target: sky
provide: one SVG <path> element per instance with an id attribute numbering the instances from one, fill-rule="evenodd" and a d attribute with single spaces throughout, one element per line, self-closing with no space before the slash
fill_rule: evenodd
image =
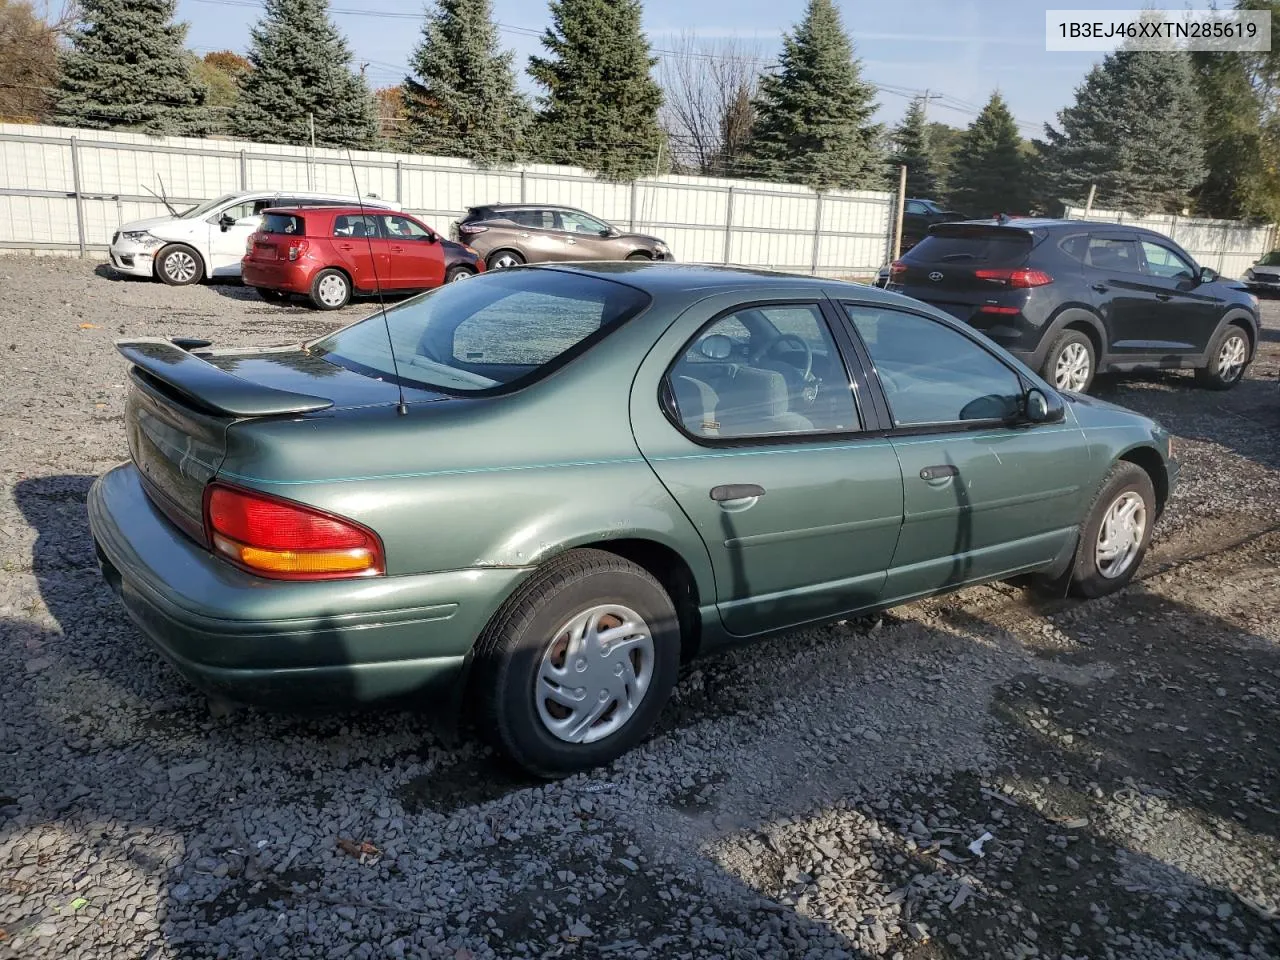
<path id="1" fill-rule="evenodd" d="M 996 88 L 1003 94 L 1025 137 L 1038 136 L 1061 108 L 1073 102 L 1073 91 L 1102 54 L 1045 51 L 1045 9 L 1135 9 L 1149 4 L 1111 0 L 835 0 L 863 65 L 864 78 L 880 86 L 878 121 L 896 124 L 914 94 L 927 90 L 944 96 L 929 103 L 929 119 L 965 127 Z M 728 37 L 753 47 L 763 61 L 772 62 L 780 48 L 780 37 L 803 16 L 804 0 L 644 0 L 644 24 L 656 56 L 672 48 L 684 33 L 711 41 Z M 348 39 L 357 64 L 367 64 L 366 75 L 374 87 L 394 85 L 405 77 L 407 60 L 419 38 L 422 0 L 329 0 L 335 22 Z M 178 0 L 178 19 L 189 24 L 188 45 L 201 54 L 222 49 L 247 52 L 250 25 L 261 16 L 261 0 Z M 504 47 L 515 51 L 518 66 L 542 49 L 538 38 L 548 23 L 547 4 L 538 0 L 492 0 Z M 1167 8 L 1184 5 L 1166 0 Z M 522 85 L 534 89 L 526 76 Z"/>

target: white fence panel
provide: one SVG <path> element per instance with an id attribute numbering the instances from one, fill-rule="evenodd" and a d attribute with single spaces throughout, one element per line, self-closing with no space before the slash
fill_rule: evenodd
<path id="1" fill-rule="evenodd" d="M 352 194 L 357 183 L 362 194 L 375 195 L 423 216 L 443 231 L 470 206 L 499 202 L 547 202 L 578 207 L 622 227 L 663 237 L 679 261 L 733 264 L 847 276 L 868 276 L 886 260 L 892 220 L 892 195 L 878 192 L 837 192 L 820 195 L 804 186 L 715 178 L 663 176 L 626 183 L 607 182 L 577 168 L 541 165 L 510 169 L 484 169 L 455 158 L 376 152 L 358 152 L 234 141 L 147 137 L 139 134 L 0 124 L 0 247 L 85 252 L 104 248 L 121 223 L 165 212 L 151 194 L 163 192 L 175 203 L 191 204 L 237 190 L 313 190 Z"/>
<path id="2" fill-rule="evenodd" d="M 1182 217 L 1170 215 L 1149 215 L 1140 217 L 1119 211 L 1092 209 L 1087 219 L 1093 221 L 1117 223 L 1150 229 L 1168 236 L 1194 257 L 1200 265 L 1210 267 L 1227 277 L 1238 279 L 1255 262 L 1277 242 L 1276 225 L 1253 225 L 1237 221 Z M 1083 209 L 1067 206 L 1066 216 L 1085 219 Z"/>

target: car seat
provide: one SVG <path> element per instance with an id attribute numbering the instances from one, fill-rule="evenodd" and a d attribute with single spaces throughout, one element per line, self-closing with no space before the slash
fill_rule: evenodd
<path id="1" fill-rule="evenodd" d="M 781 373 L 754 367 L 735 367 L 729 375 L 712 384 L 717 398 L 716 416 L 721 436 L 773 434 L 812 431 L 813 425 L 806 417 L 790 411 L 787 382 Z"/>

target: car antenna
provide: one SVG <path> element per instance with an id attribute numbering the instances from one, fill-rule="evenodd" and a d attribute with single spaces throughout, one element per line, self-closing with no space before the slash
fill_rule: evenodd
<path id="1" fill-rule="evenodd" d="M 405 399 L 403 385 L 398 372 L 398 366 L 394 351 L 394 344 L 386 311 L 385 301 L 371 239 L 368 230 L 368 222 L 366 217 L 351 150 L 348 145 L 346 152 L 348 161 L 353 177 L 353 181 L 357 202 L 365 228 L 365 235 L 381 313 L 388 342 L 394 374 L 398 391 L 397 413 L 401 416 L 407 415 L 408 411 Z"/>

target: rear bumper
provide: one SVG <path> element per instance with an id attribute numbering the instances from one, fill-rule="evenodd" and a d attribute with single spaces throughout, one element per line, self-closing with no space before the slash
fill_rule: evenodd
<path id="1" fill-rule="evenodd" d="M 173 527 L 147 499 L 135 467 L 127 463 L 108 472 L 93 484 L 88 500 L 89 519 L 102 572 L 135 624 L 173 666 L 200 690 L 232 701 L 276 707 L 333 706 L 447 691 L 458 678 L 469 650 L 490 616 L 529 571 L 522 568 L 477 569 L 408 576 L 339 581 L 292 583 L 258 578 L 221 561 Z"/>
<path id="2" fill-rule="evenodd" d="M 304 261 L 281 261 L 265 262 L 243 258 L 241 262 L 241 277 L 243 285 L 306 295 L 310 293 L 312 278 L 315 268 Z"/>

